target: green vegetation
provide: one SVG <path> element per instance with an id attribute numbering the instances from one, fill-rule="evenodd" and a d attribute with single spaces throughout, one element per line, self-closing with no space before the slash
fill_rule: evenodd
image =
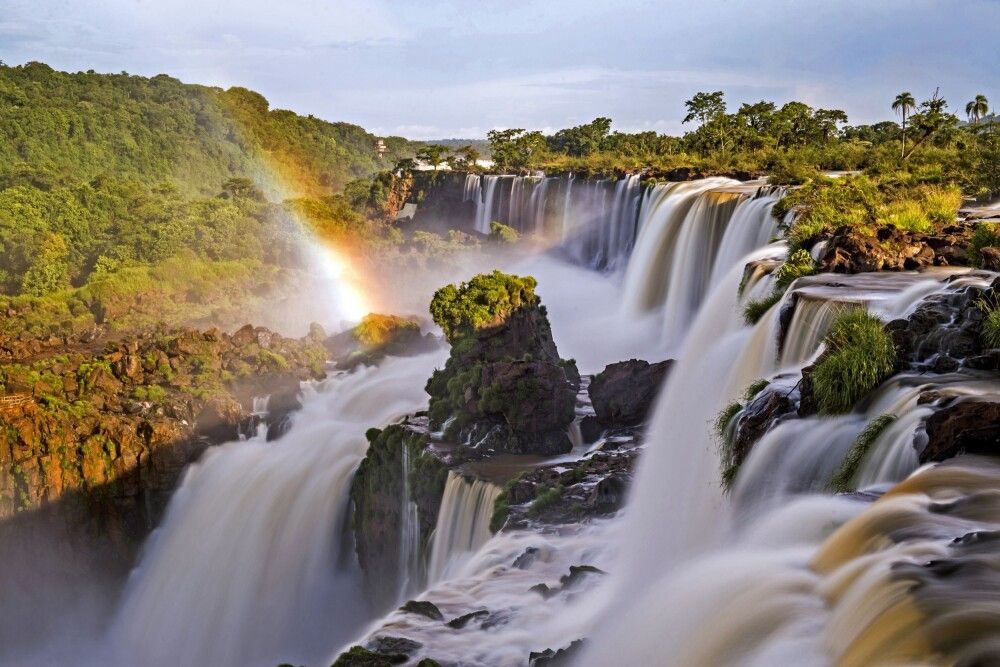
<path id="1" fill-rule="evenodd" d="M 896 352 L 892 339 L 885 331 L 880 320 L 862 310 L 850 310 L 837 318 L 825 338 L 826 350 L 814 367 L 812 375 L 812 382 L 819 412 L 823 414 L 838 414 L 850 411 L 856 402 L 873 390 L 892 373 L 896 357 Z"/>
<path id="2" fill-rule="evenodd" d="M 766 296 L 758 299 L 751 300 L 745 305 L 743 313 L 745 323 L 751 326 L 757 323 L 760 319 L 769 309 L 780 301 L 787 290 L 794 281 L 801 277 L 814 274 L 816 270 L 814 262 L 808 251 L 800 248 L 791 251 L 787 259 L 776 270 L 775 288 Z"/>
<path id="3" fill-rule="evenodd" d="M 879 437 L 897 418 L 894 414 L 886 414 L 873 419 L 859 435 L 849 451 L 836 475 L 832 478 L 829 484 L 830 489 L 836 493 L 845 493 L 855 490 L 852 482 L 861 464 L 864 460 L 872 446 Z"/>
<path id="4" fill-rule="evenodd" d="M 748 386 L 745 391 L 742 399 L 747 402 L 751 401 L 771 383 L 765 379 L 759 379 Z"/>
<path id="5" fill-rule="evenodd" d="M 1000 232 L 997 225 L 992 223 L 981 222 L 976 225 L 967 249 L 970 265 L 977 267 L 981 267 L 983 262 L 982 249 L 988 247 L 1000 248 Z"/>
<path id="6" fill-rule="evenodd" d="M 867 235 L 874 235 L 877 229 L 889 224 L 906 231 L 925 233 L 953 222 L 962 203 L 961 189 L 954 185 L 934 185 L 923 182 L 916 176 L 904 174 L 892 174 L 881 177 L 850 176 L 834 179 L 816 179 L 788 193 L 775 207 L 775 215 L 782 219 L 789 210 L 796 209 L 797 216 L 787 234 L 792 250 L 807 248 L 823 233 L 830 233 L 842 227 L 849 227 Z"/>
<path id="7" fill-rule="evenodd" d="M 529 516 L 536 516 L 549 507 L 557 502 L 562 496 L 564 490 L 562 486 L 557 484 L 551 487 L 546 487 L 539 491 L 535 498 L 532 502 L 528 509 Z"/>
<path id="8" fill-rule="evenodd" d="M 407 318 L 399 316 L 371 313 L 363 317 L 358 325 L 352 330 L 355 337 L 366 349 L 374 349 L 384 346 L 405 332 L 414 332 L 419 334 L 420 328 L 419 321 L 414 318 Z"/>
<path id="9" fill-rule="evenodd" d="M 520 277 L 494 270 L 491 274 L 479 274 L 460 286 L 448 285 L 436 291 L 430 305 L 430 311 L 434 321 L 442 328 L 449 342 L 454 343 L 463 336 L 485 327 L 499 323 L 517 309 L 536 306 L 539 300 L 534 291 L 538 283 L 532 276 Z"/>
<path id="10" fill-rule="evenodd" d="M 1000 348 L 1000 303 L 995 299 L 981 299 L 978 304 L 983 314 L 983 321 L 981 327 L 980 337 L 984 344 L 990 348 Z"/>
<path id="11" fill-rule="evenodd" d="M 517 231 L 511 227 L 493 220 L 490 224 L 490 230 L 489 237 L 493 242 L 504 245 L 511 245 L 517 243 L 519 239 L 519 235 Z"/>

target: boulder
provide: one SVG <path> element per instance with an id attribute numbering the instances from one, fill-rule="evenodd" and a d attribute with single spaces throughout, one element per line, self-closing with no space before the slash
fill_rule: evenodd
<path id="1" fill-rule="evenodd" d="M 817 264 L 818 272 L 854 273 L 878 271 L 891 271 L 912 270 L 932 266 L 967 265 L 968 259 L 965 250 L 973 231 L 973 225 L 957 223 L 930 234 L 906 231 L 889 224 L 877 229 L 874 236 L 852 227 L 841 227 L 829 238 Z"/>
<path id="2" fill-rule="evenodd" d="M 928 418 L 926 424 L 927 444 L 920 453 L 920 462 L 941 461 L 965 453 L 1000 454 L 1000 403 L 983 401 L 966 400 L 956 402 L 937 411 Z"/>
<path id="3" fill-rule="evenodd" d="M 1000 271 L 1000 248 L 992 247 L 985 247 L 980 250 L 982 261 L 982 268 L 991 271 Z"/>
<path id="4" fill-rule="evenodd" d="M 599 423 L 605 427 L 616 426 L 634 426 L 644 422 L 673 362 L 669 360 L 651 364 L 643 360 L 632 359 L 606 366 L 604 370 L 593 378 L 588 388 L 589 394 Z"/>

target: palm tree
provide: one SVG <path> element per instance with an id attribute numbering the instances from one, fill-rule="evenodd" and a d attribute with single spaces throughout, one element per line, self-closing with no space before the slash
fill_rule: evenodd
<path id="1" fill-rule="evenodd" d="M 977 94 L 975 99 L 967 103 L 965 110 L 971 123 L 976 124 L 987 114 L 989 110 L 988 101 L 984 94 Z"/>
<path id="2" fill-rule="evenodd" d="M 912 113 L 916 108 L 916 102 L 914 96 L 909 92 L 902 92 L 896 96 L 891 108 L 894 111 L 901 114 L 902 118 L 902 138 L 901 157 L 905 157 L 905 143 L 906 123 L 907 115 Z"/>

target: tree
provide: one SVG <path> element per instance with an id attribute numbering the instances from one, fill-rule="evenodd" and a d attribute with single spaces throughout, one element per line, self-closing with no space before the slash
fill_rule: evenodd
<path id="1" fill-rule="evenodd" d="M 461 166 L 467 169 L 474 169 L 477 165 L 477 163 L 481 156 L 480 152 L 471 145 L 465 145 L 458 148 L 454 151 L 456 158 Z"/>
<path id="2" fill-rule="evenodd" d="M 955 115 L 946 112 L 947 106 L 946 100 L 939 95 L 939 90 L 936 89 L 932 97 L 920 104 L 921 111 L 911 117 L 911 126 L 919 132 L 919 136 L 908 152 L 904 153 L 904 159 L 913 154 L 920 146 L 933 137 L 944 134 L 958 124 L 958 119 Z"/>
<path id="3" fill-rule="evenodd" d="M 551 150 L 567 154 L 576 157 L 584 157 L 601 150 L 604 142 L 610 132 L 611 118 L 599 117 L 590 123 L 558 131 L 546 141 Z"/>
<path id="4" fill-rule="evenodd" d="M 824 143 L 836 134 L 838 129 L 838 124 L 846 124 L 848 121 L 848 116 L 844 111 L 836 109 L 817 109 L 814 115 L 814 119 L 818 130 Z"/>
<path id="5" fill-rule="evenodd" d="M 965 110 L 969 119 L 972 124 L 978 124 L 983 117 L 989 112 L 988 99 L 982 94 L 977 94 L 973 100 L 967 103 Z"/>
<path id="6" fill-rule="evenodd" d="M 909 92 L 905 91 L 898 94 L 893 102 L 891 107 L 894 112 L 899 113 L 902 117 L 901 157 L 905 157 L 905 148 L 906 134 L 907 116 L 916 110 L 916 102 L 914 96 Z"/>
<path id="7" fill-rule="evenodd" d="M 444 162 L 445 155 L 450 151 L 449 147 L 435 144 L 428 144 L 421 148 L 416 155 L 417 159 L 430 165 L 437 171 L 438 166 Z"/>
<path id="8" fill-rule="evenodd" d="M 714 119 L 726 113 L 726 107 L 723 91 L 716 91 L 711 93 L 701 92 L 696 93 L 691 99 L 685 101 L 685 105 L 688 111 L 682 122 L 687 123 L 696 120 L 701 124 L 705 124 Z"/>
<path id="9" fill-rule="evenodd" d="M 521 128 L 502 130 L 492 130 L 487 133 L 491 148 L 491 154 L 495 165 L 500 169 L 514 168 L 518 169 L 527 167 L 531 162 L 532 158 L 545 152 L 546 146 L 545 137 L 538 131 L 528 132 Z"/>

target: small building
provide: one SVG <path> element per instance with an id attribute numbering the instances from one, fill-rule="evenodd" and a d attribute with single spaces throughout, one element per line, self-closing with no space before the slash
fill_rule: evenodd
<path id="1" fill-rule="evenodd" d="M 383 139 L 378 139 L 376 143 L 376 152 L 379 158 L 384 157 L 387 152 L 387 147 Z"/>

